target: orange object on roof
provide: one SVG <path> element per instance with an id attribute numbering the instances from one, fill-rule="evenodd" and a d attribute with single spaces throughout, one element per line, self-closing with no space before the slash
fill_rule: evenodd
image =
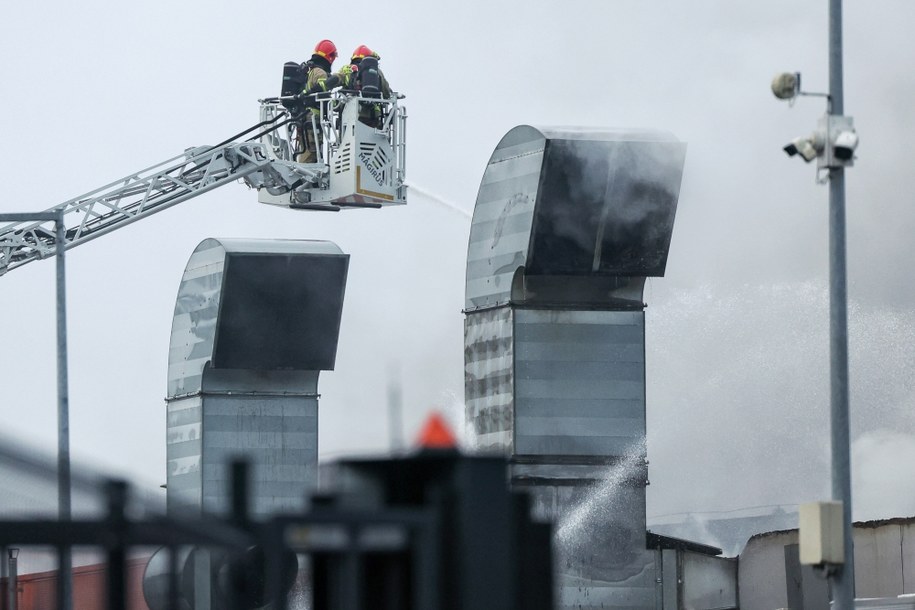
<path id="1" fill-rule="evenodd" d="M 417 444 L 420 448 L 431 449 L 457 449 L 457 441 L 455 436 L 450 427 L 441 415 L 434 411 L 426 421 L 421 430 L 417 438 Z"/>

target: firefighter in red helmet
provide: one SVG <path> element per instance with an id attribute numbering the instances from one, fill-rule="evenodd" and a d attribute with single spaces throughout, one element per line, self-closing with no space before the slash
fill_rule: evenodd
<path id="1" fill-rule="evenodd" d="M 352 52 L 349 72 L 344 83 L 344 87 L 357 90 L 367 97 L 377 97 L 390 98 L 392 91 L 390 86 L 378 64 L 380 56 L 366 45 L 360 45 Z M 379 127 L 383 119 L 380 104 L 362 103 L 360 107 L 359 118 L 361 122 L 373 127 Z"/>
<path id="2" fill-rule="evenodd" d="M 307 95 L 331 90 L 340 84 L 340 76 L 330 74 L 332 65 L 338 55 L 336 45 L 331 41 L 326 39 L 318 42 L 315 47 L 311 59 L 307 63 L 309 67 L 308 74 L 303 93 Z M 304 152 L 298 155 L 297 161 L 301 163 L 313 163 L 317 161 L 317 149 L 323 143 L 319 124 L 317 135 L 312 129 L 312 115 L 314 114 L 317 121 L 316 104 L 305 113 L 303 131 L 304 141 Z"/>

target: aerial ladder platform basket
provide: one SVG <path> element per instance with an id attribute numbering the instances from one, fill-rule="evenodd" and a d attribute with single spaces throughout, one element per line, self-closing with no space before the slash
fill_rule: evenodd
<path id="1" fill-rule="evenodd" d="M 251 184 L 259 189 L 259 202 L 299 208 L 329 209 L 347 207 L 381 207 L 406 203 L 405 166 L 405 145 L 406 115 L 404 107 L 398 104 L 399 95 L 394 94 L 389 98 L 364 98 L 357 92 L 339 90 L 314 96 L 313 111 L 305 113 L 294 98 L 273 98 L 261 101 L 261 122 L 268 123 L 290 112 L 287 107 L 292 107 L 294 116 L 284 121 L 282 128 L 263 133 L 261 140 L 269 158 L 277 162 L 265 173 L 277 179 L 275 184 Z M 296 163 L 306 138 L 311 142 L 318 142 L 315 163 Z M 294 177 L 298 177 L 304 182 L 298 183 Z M 272 172 L 284 174 L 274 176 Z"/>
<path id="2" fill-rule="evenodd" d="M 406 204 L 405 165 L 405 139 L 406 111 L 397 101 L 403 97 L 395 93 L 389 98 L 366 98 L 357 92 L 337 90 L 305 99 L 314 110 L 296 113 L 286 107 L 304 102 L 299 98 L 274 98 L 261 100 L 261 122 L 217 145 L 189 148 L 183 153 L 36 214 L 41 220 L 22 220 L 0 227 L 0 275 L 27 263 L 55 255 L 59 235 L 63 235 L 65 250 L 229 183 L 241 180 L 258 191 L 258 201 L 295 209 L 337 211 L 348 208 L 377 208 Z M 314 163 L 297 162 L 308 129 L 313 142 L 320 142 Z M 371 108 L 372 120 L 365 122 L 366 108 Z M 60 234 L 56 222 L 64 224 Z"/>

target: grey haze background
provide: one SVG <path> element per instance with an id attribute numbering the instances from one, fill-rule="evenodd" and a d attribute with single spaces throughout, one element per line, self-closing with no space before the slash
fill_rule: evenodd
<path id="1" fill-rule="evenodd" d="M 649 518 L 794 504 L 828 496 L 827 190 L 814 182 L 814 169 L 781 153 L 784 142 L 811 131 L 825 108 L 821 98 L 800 99 L 793 108 L 772 98 L 768 83 L 778 70 L 800 70 L 807 90 L 827 89 L 827 2 L 702 0 L 430 3 L 419 1 L 329 3 L 142 0 L 125 3 L 85 0 L 75 5 L 58 1 L 8 4 L 0 21 L 3 211 L 39 211 L 196 146 L 217 142 L 257 122 L 257 98 L 277 94 L 283 61 L 306 59 L 317 39 L 333 38 L 344 57 L 362 42 L 380 51 L 387 76 L 409 107 L 408 178 L 415 187 L 406 208 L 322 215 L 257 205 L 255 193 L 233 184 L 73 250 L 67 255 L 72 446 L 74 457 L 159 484 L 165 477 L 165 391 L 168 338 L 178 282 L 191 251 L 206 236 L 331 239 L 352 256 L 336 371 L 321 376 L 321 452 L 324 457 L 388 448 L 386 393 L 391 377 L 402 380 L 407 439 L 432 407 L 461 414 L 463 277 L 470 213 L 488 156 L 505 131 L 520 123 L 666 129 L 688 143 L 687 161 L 666 278 L 652 280 L 647 289 L 648 387 Z M 908 0 L 845 3 L 846 112 L 854 117 L 861 137 L 860 158 L 848 175 L 855 514 L 859 518 L 915 514 L 915 424 L 912 377 L 915 290 L 910 270 L 915 212 L 910 192 L 915 89 L 914 4 Z M 53 263 L 45 260 L 0 278 L 0 376 L 3 431 L 51 449 L 56 446 Z"/>

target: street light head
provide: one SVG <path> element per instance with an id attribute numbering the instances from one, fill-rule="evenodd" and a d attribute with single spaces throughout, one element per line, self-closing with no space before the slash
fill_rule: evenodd
<path id="1" fill-rule="evenodd" d="M 779 99 L 790 100 L 796 97 L 800 92 L 800 72 L 793 73 L 782 73 L 775 76 L 772 82 L 771 87 L 773 94 Z"/>

